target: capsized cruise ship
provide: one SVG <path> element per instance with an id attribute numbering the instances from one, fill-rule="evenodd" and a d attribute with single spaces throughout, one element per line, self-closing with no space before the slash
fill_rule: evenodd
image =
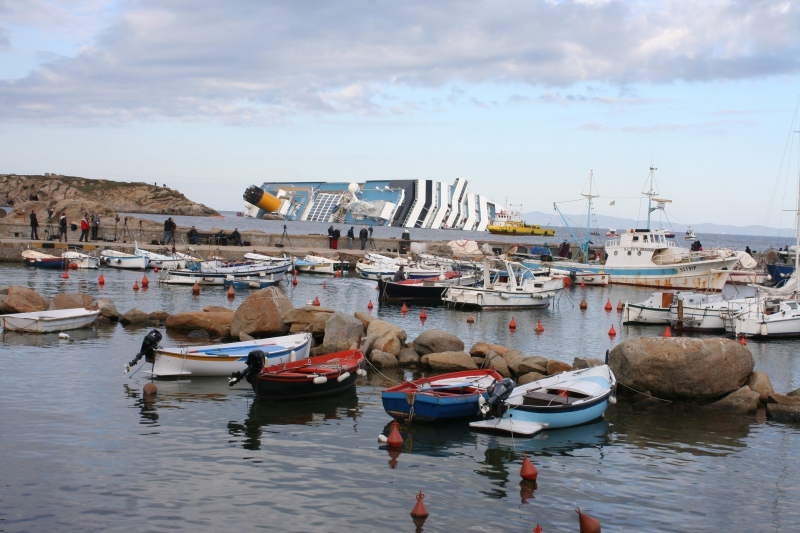
<path id="1" fill-rule="evenodd" d="M 376 180 L 363 183 L 329 182 L 298 182 L 264 183 L 261 187 L 251 186 L 244 194 L 246 216 L 260 218 L 267 213 L 285 220 L 326 222 L 414 228 L 453 229 L 484 231 L 503 207 L 483 196 L 468 192 L 468 180 L 459 177 L 453 185 L 432 180 Z"/>

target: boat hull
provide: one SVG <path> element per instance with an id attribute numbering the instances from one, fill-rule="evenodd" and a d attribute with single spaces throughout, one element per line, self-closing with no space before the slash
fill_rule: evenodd
<path id="1" fill-rule="evenodd" d="M 800 316 L 777 317 L 767 320 L 761 319 L 757 317 L 748 316 L 746 317 L 733 317 L 733 332 L 736 337 L 768 338 L 781 337 L 795 337 L 800 336 Z"/>
<path id="2" fill-rule="evenodd" d="M 277 380 L 256 380 L 252 385 L 253 390 L 258 398 L 282 399 L 305 398 L 309 398 L 339 394 L 354 388 L 358 376 L 355 372 L 351 372 L 350 376 L 340 382 L 335 379 L 328 379 L 326 383 L 318 385 L 309 380 L 301 383 Z"/>
<path id="3" fill-rule="evenodd" d="M 489 395 L 485 392 L 466 395 L 458 395 L 450 397 L 441 397 L 418 394 L 414 395 L 403 392 L 383 392 L 382 401 L 385 410 L 392 417 L 405 420 L 411 417 L 413 407 L 413 421 L 424 422 L 432 422 L 442 420 L 451 420 L 477 417 L 480 413 L 478 399 L 481 395 L 487 400 Z M 414 396 L 413 406 L 409 401 L 408 396 Z"/>
<path id="4" fill-rule="evenodd" d="M 0 316 L 0 322 L 4 330 L 31 333 L 43 333 L 67 331 L 87 327 L 91 325 L 99 314 L 99 310 L 80 309 L 70 310 L 47 311 L 13 314 Z"/>
<path id="5" fill-rule="evenodd" d="M 24 258 L 23 260 L 26 265 L 31 266 L 38 268 L 53 269 L 61 269 L 65 268 L 65 260 L 62 258 Z"/>
<path id="6" fill-rule="evenodd" d="M 248 378 L 257 397 L 261 398 L 280 399 L 310 398 L 337 394 L 353 389 L 364 360 L 364 354 L 356 349 L 311 358 L 306 361 L 301 361 L 280 365 L 274 365 L 264 368 L 259 374 Z"/>
<path id="7" fill-rule="evenodd" d="M 101 259 L 104 264 L 112 268 L 136 270 L 146 270 L 148 266 L 148 259 L 143 256 L 128 256 L 106 255 L 101 254 Z"/>
<path id="8" fill-rule="evenodd" d="M 728 283 L 745 285 L 752 284 L 764 284 L 770 279 L 770 275 L 766 272 L 736 271 L 730 271 L 729 276 Z"/>
<path id="9" fill-rule="evenodd" d="M 623 324 L 635 323 L 644 324 L 665 325 L 669 324 L 669 308 L 659 308 L 649 307 L 637 304 L 626 304 L 623 313 Z"/>
<path id="10" fill-rule="evenodd" d="M 523 293 L 517 294 L 474 288 L 449 287 L 444 300 L 450 305 L 457 308 L 472 308 L 489 310 L 510 309 L 541 309 L 546 308 L 550 305 L 551 295 L 542 293 Z"/>

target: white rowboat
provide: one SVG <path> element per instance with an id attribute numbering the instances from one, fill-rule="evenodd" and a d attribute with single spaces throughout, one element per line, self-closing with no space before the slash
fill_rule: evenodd
<path id="1" fill-rule="evenodd" d="M 76 309 L 69 309 L 0 315 L 0 321 L 4 330 L 34 333 L 40 333 L 57 332 L 78 329 L 89 326 L 95 319 L 99 313 L 99 309 L 89 309 L 80 308 Z"/>

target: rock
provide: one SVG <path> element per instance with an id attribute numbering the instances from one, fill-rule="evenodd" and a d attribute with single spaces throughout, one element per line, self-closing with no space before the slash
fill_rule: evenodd
<path id="1" fill-rule="evenodd" d="M 547 361 L 547 374 L 550 375 L 560 374 L 561 373 L 571 371 L 572 367 L 568 364 L 560 361 L 552 360 Z"/>
<path id="2" fill-rule="evenodd" d="M 325 331 L 325 324 L 335 311 L 333 309 L 311 306 L 305 306 L 300 308 L 294 309 L 283 316 L 283 322 L 290 326 L 290 333 L 309 332 L 320 340 L 324 337 Z"/>
<path id="3" fill-rule="evenodd" d="M 800 388 L 799 388 L 797 389 L 796 389 L 787 393 L 786 396 L 795 397 L 800 397 Z"/>
<path id="4" fill-rule="evenodd" d="M 202 330 L 208 332 L 210 336 L 226 337 L 231 336 L 231 326 L 233 317 L 230 313 L 222 312 L 211 312 L 196 311 L 192 312 L 184 312 L 169 316 L 166 320 L 166 327 L 173 330 L 190 332 L 196 330 Z M 239 338 L 237 334 L 234 338 Z"/>
<path id="5" fill-rule="evenodd" d="M 372 349 L 390 353 L 396 356 L 399 355 L 402 348 L 402 345 L 393 332 L 388 332 L 375 340 Z"/>
<path id="6" fill-rule="evenodd" d="M 440 330 L 433 329 L 422 332 L 413 342 L 414 348 L 421 355 L 432 353 L 449 352 L 458 352 L 464 350 L 464 343 L 456 336 L 448 332 Z"/>
<path id="7" fill-rule="evenodd" d="M 237 339 L 242 332 L 255 337 L 262 337 L 286 334 L 290 328 L 283 322 L 282 317 L 294 309 L 291 303 L 278 287 L 269 287 L 254 292 L 245 299 L 233 315 L 230 327 L 230 335 Z"/>
<path id="8" fill-rule="evenodd" d="M 420 357 L 420 364 L 421 366 L 426 368 L 430 368 L 429 359 L 430 354 L 427 354 Z"/>
<path id="9" fill-rule="evenodd" d="M 479 368 L 481 365 L 485 368 L 489 368 L 494 367 L 495 370 L 504 377 L 511 377 L 511 372 L 507 364 L 505 359 L 494 352 L 490 350 L 486 357 L 478 364 Z M 473 360 L 480 358 L 473 357 Z"/>
<path id="10" fill-rule="evenodd" d="M 227 307 L 221 306 L 212 305 L 208 305 L 203 307 L 203 311 L 206 312 L 228 313 L 235 314 L 235 310 Z"/>
<path id="11" fill-rule="evenodd" d="M 208 332 L 201 330 L 196 330 L 188 333 L 187 336 L 190 338 L 199 338 L 203 337 L 207 338 L 209 337 Z"/>
<path id="12" fill-rule="evenodd" d="M 367 328 L 368 330 L 369 324 L 376 318 L 365 312 L 358 311 L 354 313 L 355 318 L 360 319 L 366 332 Z"/>
<path id="13" fill-rule="evenodd" d="M 403 367 L 407 367 L 418 366 L 420 363 L 420 356 L 414 349 L 410 348 L 402 348 L 398 356 L 397 355 L 398 364 Z"/>
<path id="14" fill-rule="evenodd" d="M 363 337 L 362 336 L 360 350 L 367 356 L 369 356 L 374 346 L 377 337 L 367 335 L 369 336 Z M 359 349 L 357 338 L 356 341 L 352 342 L 349 349 Z"/>
<path id="15" fill-rule="evenodd" d="M 378 338 L 388 332 L 392 332 L 403 345 L 407 339 L 407 334 L 404 329 L 379 319 L 373 319 L 370 323 L 367 329 L 367 335 L 376 335 Z"/>
<path id="16" fill-rule="evenodd" d="M 426 354 L 428 365 L 434 370 L 444 372 L 451 372 L 465 370 L 475 370 L 479 368 L 472 359 L 470 355 L 462 351 L 451 351 L 438 353 Z"/>
<path id="17" fill-rule="evenodd" d="M 799 404 L 800 404 L 800 397 L 795 396 L 783 395 L 776 393 L 769 393 L 768 396 L 767 403 Z"/>
<path id="18" fill-rule="evenodd" d="M 131 325 L 136 325 L 143 324 L 149 320 L 149 314 L 136 308 L 132 308 L 119 318 L 119 322 L 124 326 Z"/>
<path id="19" fill-rule="evenodd" d="M 13 286 L 8 289 L 8 292 L 0 305 L 0 313 L 24 313 L 48 310 L 49 303 L 40 295 L 34 291 L 24 286 Z"/>
<path id="20" fill-rule="evenodd" d="M 91 304 L 92 307 L 97 307 L 100 311 L 100 316 L 107 318 L 112 321 L 119 321 L 122 315 L 118 311 L 112 299 L 108 298 L 100 298 Z"/>
<path id="21" fill-rule="evenodd" d="M 148 318 L 155 321 L 162 322 L 166 321 L 170 314 L 162 310 L 158 310 L 153 312 L 149 313 Z"/>
<path id="22" fill-rule="evenodd" d="M 392 354 L 380 351 L 381 350 L 373 350 L 370 359 L 372 363 L 375 367 L 382 368 L 393 368 L 398 366 L 398 359 Z"/>
<path id="23" fill-rule="evenodd" d="M 537 372 L 529 372 L 520 376 L 517 381 L 517 386 L 525 385 L 532 382 L 542 379 L 547 376 Z"/>
<path id="24" fill-rule="evenodd" d="M 520 375 L 531 372 L 537 372 L 541 374 L 547 374 L 547 364 L 548 360 L 546 358 L 538 356 L 529 356 L 520 361 L 517 366 L 517 373 Z"/>
<path id="25" fill-rule="evenodd" d="M 759 394 L 759 401 L 762 403 L 766 403 L 769 395 L 770 394 L 775 392 L 770 380 L 766 373 L 758 371 L 754 371 L 749 375 L 746 383 L 749 388 Z"/>
<path id="26" fill-rule="evenodd" d="M 575 357 L 573 363 L 572 368 L 575 370 L 601 366 L 605 364 L 603 360 L 597 358 L 593 358 Z"/>
<path id="27" fill-rule="evenodd" d="M 719 338 L 655 337 L 625 340 L 611 351 L 609 361 L 619 382 L 638 390 L 649 390 L 654 396 L 666 399 L 715 399 L 735 391 L 744 385 L 754 366 L 754 359 L 747 348 L 732 340 Z"/>
<path id="28" fill-rule="evenodd" d="M 480 357 L 471 357 L 472 359 L 479 368 L 482 368 L 484 363 L 485 359 Z"/>
<path id="29" fill-rule="evenodd" d="M 781 422 L 800 422 L 800 399 L 796 396 L 787 396 L 774 394 L 770 394 L 768 399 L 767 408 L 767 415 L 772 419 Z"/>
<path id="30" fill-rule="evenodd" d="M 7 295 L 11 287 L 9 286 L 0 286 L 0 295 Z"/>
<path id="31" fill-rule="evenodd" d="M 76 309 L 89 307 L 95 299 L 91 296 L 86 294 L 74 293 L 60 293 L 53 298 L 53 303 L 56 309 Z"/>
<path id="32" fill-rule="evenodd" d="M 758 409 L 759 401 L 759 393 L 752 390 L 746 385 L 729 394 L 723 398 L 707 406 L 709 408 L 744 414 L 753 413 Z"/>
<path id="33" fill-rule="evenodd" d="M 350 341 L 343 340 L 338 341 L 333 341 L 325 342 L 321 345 L 311 349 L 312 356 L 316 356 L 323 355 L 345 351 L 352 349 Z"/>
<path id="34" fill-rule="evenodd" d="M 246 341 L 254 340 L 254 337 L 253 337 L 246 333 L 240 331 L 239 336 L 239 340 L 243 342 Z"/>
<path id="35" fill-rule="evenodd" d="M 362 322 L 356 318 L 347 314 L 336 312 L 326 322 L 323 344 L 333 342 L 346 341 L 348 347 L 352 342 L 357 342 L 358 338 L 364 336 L 364 331 Z"/>
<path id="36" fill-rule="evenodd" d="M 483 342 L 477 342 L 470 350 L 470 355 L 475 356 L 482 357 L 486 357 L 489 351 L 493 351 L 499 355 L 504 356 L 510 349 L 500 345 Z"/>
<path id="37" fill-rule="evenodd" d="M 519 375 L 519 365 L 525 358 L 521 351 L 517 350 L 507 350 L 503 353 L 497 352 L 506 362 L 508 367 L 515 375 Z"/>

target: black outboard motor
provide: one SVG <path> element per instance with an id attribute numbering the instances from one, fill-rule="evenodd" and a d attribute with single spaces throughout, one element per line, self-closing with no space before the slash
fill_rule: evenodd
<path id="1" fill-rule="evenodd" d="M 514 381 L 510 378 L 505 378 L 493 386 L 490 398 L 481 408 L 481 412 L 484 416 L 490 412 L 497 415 L 500 407 L 510 395 L 514 388 Z"/>
<path id="2" fill-rule="evenodd" d="M 246 362 L 246 367 L 244 371 L 232 373 L 231 377 L 229 380 L 229 386 L 232 386 L 236 384 L 242 379 L 246 379 L 248 383 L 252 383 L 253 377 L 259 373 L 264 368 L 266 357 L 263 351 L 259 350 L 253 350 L 248 355 Z"/>
<path id="3" fill-rule="evenodd" d="M 131 362 L 125 365 L 125 373 L 128 373 L 131 368 L 136 365 L 143 356 L 146 357 L 146 362 L 151 363 L 155 363 L 155 351 L 160 341 L 162 340 L 162 336 L 159 331 L 154 329 L 145 336 L 140 351 Z"/>

